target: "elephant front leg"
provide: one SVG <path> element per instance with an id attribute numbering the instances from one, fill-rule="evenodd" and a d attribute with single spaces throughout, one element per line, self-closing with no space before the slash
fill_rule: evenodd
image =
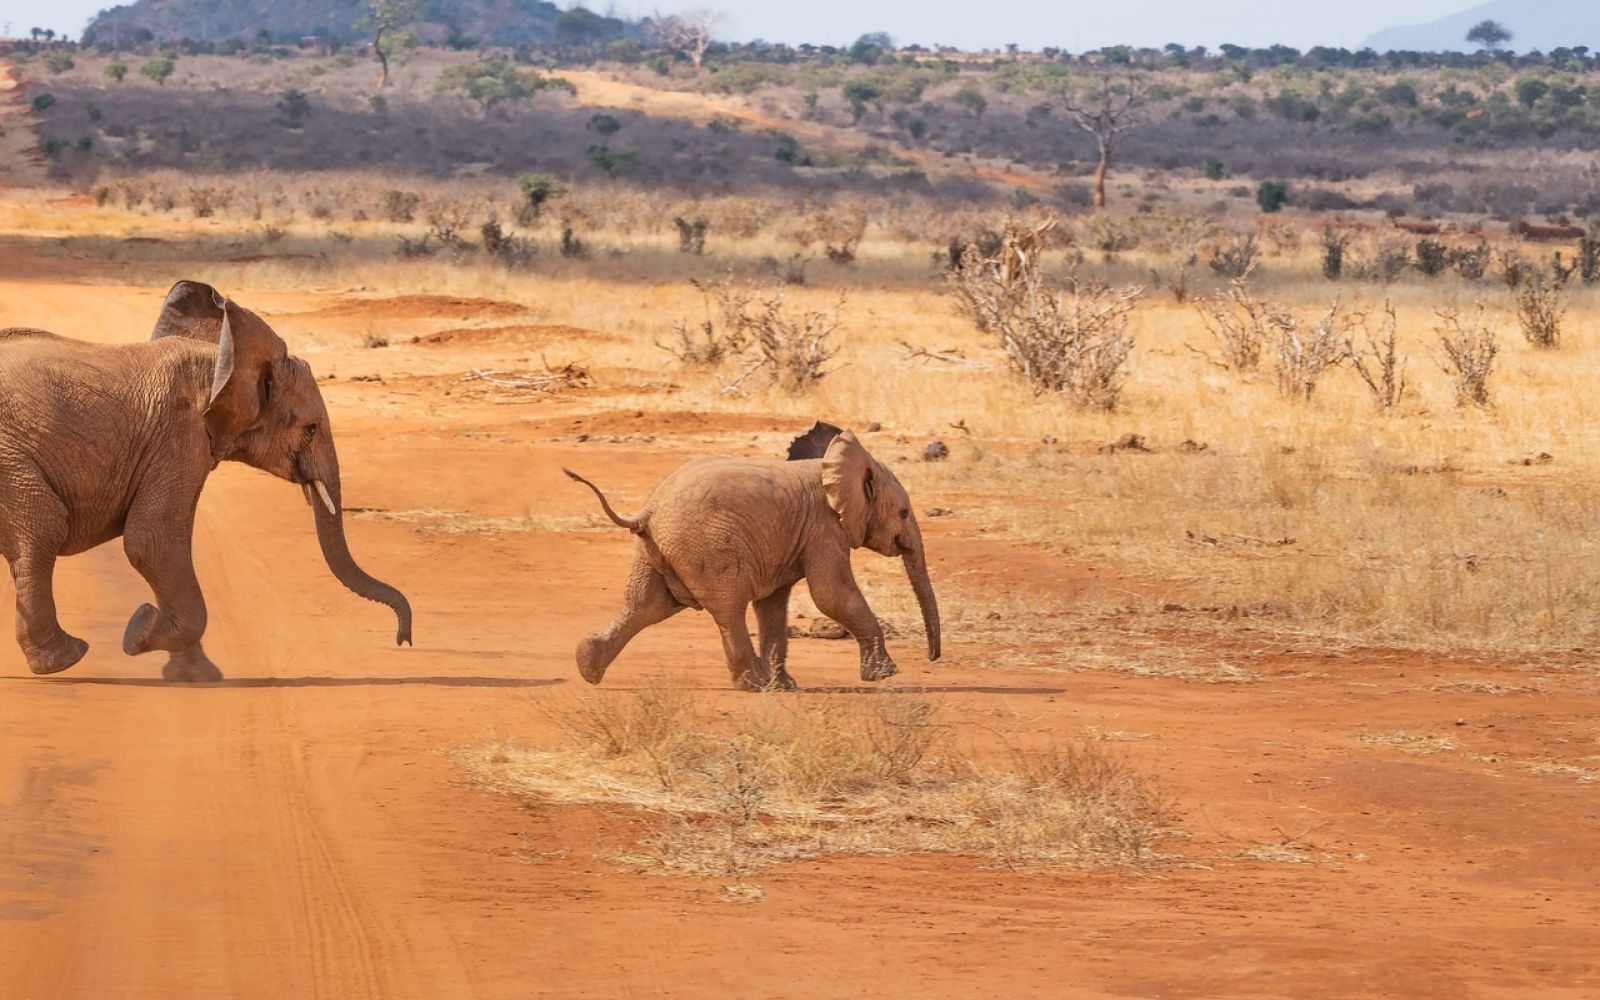
<path id="1" fill-rule="evenodd" d="M 124 634 L 123 649 L 130 657 L 159 649 L 170 654 L 161 674 L 165 680 L 190 682 L 222 680 L 221 670 L 205 655 L 200 641 L 207 626 L 207 609 L 191 562 L 188 530 L 176 537 L 169 524 L 163 532 L 131 517 L 123 543 L 130 562 L 151 587 L 158 604 L 143 604 L 132 614 Z"/>
<path id="2" fill-rule="evenodd" d="M 785 586 L 754 603 L 756 613 L 761 657 L 768 663 L 771 674 L 771 687 L 780 690 L 797 690 L 797 684 L 786 669 L 788 638 L 788 607 L 792 586 Z"/>
<path id="3" fill-rule="evenodd" d="M 842 573 L 819 579 L 808 578 L 808 587 L 814 602 L 822 613 L 838 622 L 857 640 L 860 652 L 860 679 L 869 682 L 883 680 L 898 673 L 898 668 L 887 651 L 881 626 L 857 586 L 846 562 Z"/>
<path id="4" fill-rule="evenodd" d="M 53 595 L 54 554 L 28 551 L 10 563 L 16 590 L 16 636 L 31 671 L 39 676 L 66 670 L 81 660 L 89 648 L 87 642 L 69 634 L 60 627 Z"/>

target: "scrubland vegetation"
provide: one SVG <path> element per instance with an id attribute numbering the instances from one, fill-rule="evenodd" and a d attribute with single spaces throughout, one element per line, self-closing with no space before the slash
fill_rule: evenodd
<path id="1" fill-rule="evenodd" d="M 541 349 L 588 413 L 614 408 L 777 417 L 801 429 L 818 416 L 879 434 L 875 447 L 951 536 L 1037 550 L 1095 583 L 1041 580 L 1004 602 L 961 574 L 940 581 L 949 627 L 1001 668 L 1118 670 L 1218 683 L 1253 681 L 1252 661 L 1287 649 L 1374 646 L 1579 664 L 1595 643 L 1600 457 L 1593 447 L 1600 242 L 1584 223 L 1594 210 L 1600 76 L 1586 52 L 1436 57 L 1266 50 L 1003 54 L 720 48 L 702 74 L 649 49 L 414 51 L 395 59 L 392 88 L 371 89 L 372 67 L 350 53 L 260 44 L 224 55 L 195 46 L 24 63 L 52 176 L 82 192 L 77 204 L 0 206 L 0 225 L 54 255 L 125 261 L 153 283 L 180 264 L 188 276 L 258 291 L 359 287 L 369 297 L 427 293 L 516 305 L 569 331 Z M 567 801 L 639 804 L 669 818 L 634 859 L 648 867 L 737 875 L 758 862 L 812 850 L 971 851 L 1005 863 L 1139 861 L 1162 818 L 1147 788 L 1091 749 L 1067 745 L 993 769 L 964 758 L 922 702 L 759 704 L 739 719 L 711 719 L 685 695 L 654 691 L 572 707 L 565 747 L 490 749 L 470 762 L 486 781 Z M 1088 210 L 1094 141 L 1064 119 L 1060 95 L 1106 77 L 1140 91 L 1139 122 L 1111 162 L 1108 211 Z M 919 618 L 892 572 L 866 565 L 860 574 L 889 625 L 909 633 Z"/>

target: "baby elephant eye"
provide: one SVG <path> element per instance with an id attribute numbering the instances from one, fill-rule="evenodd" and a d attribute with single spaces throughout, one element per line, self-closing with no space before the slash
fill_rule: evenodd
<path id="1" fill-rule="evenodd" d="M 910 514 L 910 508 L 902 508 L 899 513 L 900 518 L 904 520 L 909 518 Z"/>
<path id="2" fill-rule="evenodd" d="M 305 437 L 309 438 L 313 437 L 317 434 L 319 427 L 317 423 L 307 423 L 304 428 Z"/>

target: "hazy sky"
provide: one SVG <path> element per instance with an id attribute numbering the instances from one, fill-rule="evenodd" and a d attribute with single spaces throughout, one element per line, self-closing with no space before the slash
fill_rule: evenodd
<path id="1" fill-rule="evenodd" d="M 1013 41 L 1033 50 L 1051 45 L 1077 50 L 1119 43 L 1159 46 L 1168 42 L 1214 46 L 1225 41 L 1254 46 L 1280 42 L 1304 49 L 1317 44 L 1354 46 L 1380 27 L 1425 21 L 1472 6 L 1478 0 L 1341 0 L 1335 3 L 1300 4 L 1287 0 L 1146 0 L 1043 2 L 1036 0 L 810 0 L 798 3 L 776 3 L 771 0 L 724 0 L 707 4 L 727 12 L 723 36 L 788 42 L 847 43 L 866 31 L 887 31 L 902 43 L 949 44 L 969 48 L 997 47 Z M 76 35 L 94 12 L 107 5 L 109 0 L 0 0 L 0 34 L 10 22 L 12 34 L 24 34 L 35 25 Z M 629 13 L 669 12 L 684 5 L 667 2 L 617 2 L 613 9 Z M 590 0 L 591 9 L 607 10 L 606 0 Z"/>

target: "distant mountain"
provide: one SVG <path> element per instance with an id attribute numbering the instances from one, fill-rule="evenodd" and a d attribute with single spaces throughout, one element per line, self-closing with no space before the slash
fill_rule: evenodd
<path id="1" fill-rule="evenodd" d="M 1428 51 L 1472 51 L 1477 47 L 1465 39 L 1468 31 L 1483 19 L 1495 20 L 1510 30 L 1514 36 L 1507 48 L 1522 52 L 1537 50 L 1547 53 L 1554 48 L 1584 46 L 1600 52 L 1600 4 L 1593 0 L 1490 0 L 1464 11 L 1421 25 L 1389 27 L 1369 37 L 1365 44 L 1378 51 L 1399 50 Z"/>
<path id="2" fill-rule="evenodd" d="M 263 30 L 279 43 L 316 35 L 348 43 L 366 39 L 366 32 L 356 27 L 369 6 L 364 0 L 136 0 L 129 4 L 113 7 L 99 13 L 84 31 L 84 42 L 191 41 L 216 43 L 238 38 L 252 43 Z M 534 43 L 594 44 L 642 32 L 639 23 L 601 15 L 579 7 L 567 12 L 548 0 L 424 0 L 418 33 L 426 42 L 439 43 L 452 39 L 468 44 L 516 45 Z"/>

